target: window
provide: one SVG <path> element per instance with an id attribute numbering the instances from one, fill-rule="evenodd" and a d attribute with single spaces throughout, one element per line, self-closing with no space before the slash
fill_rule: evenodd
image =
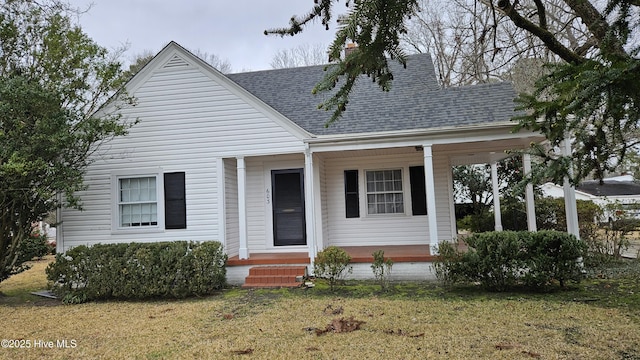
<path id="1" fill-rule="evenodd" d="M 367 208 L 368 214 L 383 214 L 404 213 L 404 204 L 402 184 L 402 169 L 396 169 L 393 170 L 366 171 L 366 190 Z"/>
<path id="2" fill-rule="evenodd" d="M 112 211 L 112 231 L 160 231 L 174 229 L 183 229 L 187 228 L 186 208 L 185 172 L 163 173 L 159 168 L 143 174 L 125 171 L 112 175 L 112 187 L 114 203 Z"/>
<path id="3" fill-rule="evenodd" d="M 132 227 L 157 226 L 158 211 L 157 198 L 156 177 L 121 178 L 118 179 L 118 199 L 119 227 Z"/>

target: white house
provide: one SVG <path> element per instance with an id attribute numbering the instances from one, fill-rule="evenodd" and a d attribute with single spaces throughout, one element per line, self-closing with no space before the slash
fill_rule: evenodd
<path id="1" fill-rule="evenodd" d="M 611 204 L 619 204 L 629 217 L 633 218 L 640 219 L 640 184 L 634 181 L 633 176 L 629 175 L 620 176 L 603 179 L 603 184 L 598 180 L 591 180 L 583 181 L 575 190 L 576 199 L 579 200 L 591 201 L 603 208 Z M 544 195 L 556 198 L 564 197 L 564 193 L 562 187 L 552 183 L 546 183 L 541 186 L 541 190 Z M 603 221 L 606 221 L 612 215 L 605 212 Z"/>
<path id="2" fill-rule="evenodd" d="M 241 284 L 250 266 L 265 264 L 298 264 L 308 266 L 320 250 L 333 244 L 344 248 L 363 266 L 355 267 L 353 276 L 371 276 L 368 260 L 372 251 L 381 249 L 396 262 L 393 275 L 398 279 L 423 278 L 427 275 L 432 251 L 437 242 L 456 238 L 451 169 L 455 164 L 494 163 L 505 156 L 505 150 L 518 149 L 543 140 L 539 134 L 523 131 L 512 133 L 513 91 L 509 84 L 499 83 L 440 90 L 429 55 L 409 55 L 406 70 L 398 64 L 393 65 L 394 79 L 391 92 L 383 92 L 366 76 L 358 81 L 344 117 L 330 127 L 323 126 L 330 114 L 317 108 L 323 97 L 310 94 L 314 85 L 323 75 L 323 66 L 315 66 L 224 75 L 172 41 L 126 85 L 129 93 L 137 98 L 137 105 L 121 110 L 126 118 L 139 120 L 126 137 L 116 138 L 104 146 L 86 173 L 87 190 L 80 193 L 85 210 L 64 209 L 60 214 L 57 246 L 59 253 L 79 244 L 189 240 L 222 242 L 229 257 L 228 281 Z"/>

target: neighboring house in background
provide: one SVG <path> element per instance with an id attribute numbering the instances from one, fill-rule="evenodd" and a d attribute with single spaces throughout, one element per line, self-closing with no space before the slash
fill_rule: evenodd
<path id="1" fill-rule="evenodd" d="M 55 227 L 51 227 L 47 222 L 43 221 L 39 221 L 32 224 L 33 228 L 33 230 L 37 231 L 38 234 L 41 234 L 46 235 L 48 243 L 53 244 L 55 243 L 57 235 Z"/>
<path id="2" fill-rule="evenodd" d="M 623 175 L 604 179 L 601 185 L 599 180 L 592 180 L 584 181 L 576 188 L 575 192 L 577 200 L 584 200 L 591 201 L 603 208 L 610 204 L 620 204 L 621 208 L 626 212 L 626 216 L 631 218 L 640 219 L 640 183 L 635 182 L 632 175 Z M 546 183 L 541 186 L 541 190 L 544 195 L 556 198 L 564 197 L 562 186 L 551 183 Z M 605 212 L 604 217 L 604 221 L 615 217 Z"/>
<path id="3" fill-rule="evenodd" d="M 513 90 L 509 83 L 497 83 L 440 90 L 429 55 L 409 55 L 406 68 L 393 63 L 394 81 L 390 92 L 382 92 L 372 80 L 362 76 L 356 85 L 343 118 L 329 127 L 323 126 L 330 114 L 316 108 L 326 95 L 312 96 L 311 89 L 324 75 L 323 66 L 315 66 L 224 75 L 172 41 L 126 85 L 128 92 L 137 98 L 137 106 L 121 110 L 126 119 L 140 119 L 127 136 L 114 139 L 103 147 L 85 177 L 88 189 L 79 193 L 85 210 L 63 209 L 59 218 L 57 250 L 62 252 L 81 244 L 190 240 L 222 242 L 228 255 L 228 282 L 241 284 L 250 266 L 265 264 L 300 264 L 308 266 L 320 250 L 334 244 L 347 250 L 354 258 L 354 277 L 371 277 L 370 254 L 380 248 L 395 261 L 393 276 L 397 279 L 423 279 L 429 276 L 431 250 L 438 242 L 456 238 L 451 166 L 480 163 L 493 163 L 505 157 L 505 150 L 521 149 L 544 139 L 538 134 L 525 131 L 513 133 Z"/>

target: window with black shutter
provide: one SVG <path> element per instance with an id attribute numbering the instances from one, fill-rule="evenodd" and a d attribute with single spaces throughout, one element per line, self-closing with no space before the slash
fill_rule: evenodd
<path id="1" fill-rule="evenodd" d="M 409 167 L 410 173 L 411 199 L 412 201 L 412 215 L 427 215 L 426 197 L 425 176 L 424 166 Z"/>
<path id="2" fill-rule="evenodd" d="M 344 170 L 345 195 L 346 217 L 349 218 L 358 218 L 360 215 L 359 211 L 358 170 Z"/>
<path id="3" fill-rule="evenodd" d="M 185 172 L 175 172 L 173 173 L 164 173 L 164 190 L 165 212 L 165 229 L 186 229 L 186 208 L 185 185 Z"/>

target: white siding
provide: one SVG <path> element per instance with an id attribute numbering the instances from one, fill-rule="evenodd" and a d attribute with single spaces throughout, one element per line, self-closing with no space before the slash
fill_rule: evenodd
<path id="1" fill-rule="evenodd" d="M 225 208 L 226 226 L 225 230 L 226 234 L 226 252 L 229 257 L 239 255 L 239 233 L 238 204 L 237 167 L 235 159 L 224 159 L 225 175 Z"/>
<path id="2" fill-rule="evenodd" d="M 261 160 L 253 159 L 246 159 L 247 173 L 247 220 L 248 228 L 247 233 L 248 247 L 250 252 L 263 251 L 266 246 L 266 224 L 265 201 L 265 194 L 264 189 L 265 187 L 263 162 Z"/>
<path id="3" fill-rule="evenodd" d="M 89 167 L 85 179 L 88 189 L 80 193 L 84 206 L 84 211 L 64 210 L 62 216 L 64 223 L 64 249 L 77 245 L 116 242 L 178 240 L 217 240 L 218 228 L 217 203 L 220 195 L 217 190 L 216 158 L 238 155 L 267 154 L 302 152 L 305 148 L 302 142 L 259 109 L 253 107 L 247 99 L 232 92 L 206 70 L 183 59 L 187 65 L 171 66 L 156 70 L 131 94 L 137 98 L 137 106 L 123 109 L 122 113 L 126 118 L 139 120 L 126 137 L 117 138 L 104 145 L 96 156 L 97 161 Z M 162 172 L 173 172 L 182 171 L 186 173 L 187 229 L 122 234 L 112 231 L 111 217 L 113 198 L 111 183 L 114 171 L 147 172 L 140 169 L 158 169 Z M 229 236 L 233 237 L 233 219 L 229 219 Z M 227 176 L 232 176 L 236 168 L 228 168 Z M 173 57 L 171 64 L 179 64 Z"/>
<path id="4" fill-rule="evenodd" d="M 371 245 L 402 245 L 429 244 L 428 223 L 428 216 L 411 216 L 409 179 L 409 166 L 424 166 L 422 152 L 398 155 L 379 155 L 367 157 L 343 157 L 326 159 L 325 163 L 326 179 L 326 220 L 328 224 L 325 234 L 325 246 L 331 245 L 346 246 Z M 405 202 L 405 214 L 373 215 L 367 215 L 364 190 L 364 170 L 399 169 L 403 169 L 403 187 Z M 450 195 L 448 182 L 450 178 L 447 174 L 450 170 L 446 157 L 434 156 L 434 170 L 437 175 L 435 180 L 438 229 L 440 240 L 450 239 L 452 234 L 450 213 Z M 355 170 L 359 170 L 360 194 L 360 218 L 346 218 L 345 214 L 344 181 L 344 170 Z"/>
<path id="5" fill-rule="evenodd" d="M 452 170 L 448 156 L 435 152 L 433 158 L 433 164 L 435 176 L 434 182 L 436 197 L 437 224 L 439 241 L 450 240 L 456 237 L 455 219 L 455 215 L 453 207 L 453 187 Z"/>

